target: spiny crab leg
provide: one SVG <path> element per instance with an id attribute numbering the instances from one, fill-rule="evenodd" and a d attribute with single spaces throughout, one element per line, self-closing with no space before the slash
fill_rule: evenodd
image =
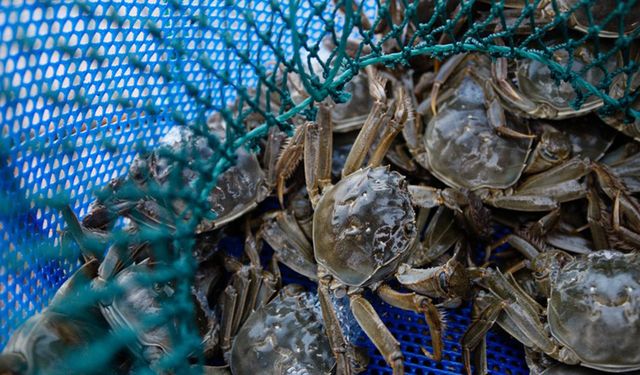
<path id="1" fill-rule="evenodd" d="M 428 297 L 422 296 L 416 293 L 403 293 L 396 291 L 386 284 L 382 284 L 376 291 L 382 300 L 395 307 L 406 310 L 424 314 L 425 320 L 429 327 L 433 349 L 433 355 L 428 352 L 425 348 L 421 347 L 422 352 L 430 359 L 439 362 L 442 357 L 443 343 L 442 334 L 444 329 L 444 325 L 441 313 Z"/>
<path id="2" fill-rule="evenodd" d="M 302 159 L 303 155 L 305 132 L 306 125 L 301 125 L 296 128 L 292 137 L 288 140 L 277 161 L 275 167 L 277 177 L 276 184 L 276 190 L 279 201 L 281 205 L 284 205 L 283 200 L 286 179 L 287 179 L 291 176 Z"/>
<path id="3" fill-rule="evenodd" d="M 389 114 L 386 113 L 388 108 L 386 100 L 385 88 L 387 79 L 377 74 L 369 74 L 369 87 L 371 96 L 375 99 L 372 109 L 354 143 L 346 159 L 342 173 L 343 177 L 348 176 L 360 168 L 368 152 L 379 133 L 380 126 L 389 120 Z"/>

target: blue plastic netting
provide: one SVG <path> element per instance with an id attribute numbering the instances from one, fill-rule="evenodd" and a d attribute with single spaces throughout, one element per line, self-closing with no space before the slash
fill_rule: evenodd
<path id="1" fill-rule="evenodd" d="M 0 74 L 3 92 L 0 96 L 0 122 L 2 126 L 2 174 L 0 190 L 5 192 L 0 219 L 1 246 L 0 285 L 0 343 L 5 344 L 12 329 L 47 304 L 57 288 L 78 265 L 77 254 L 60 254 L 55 235 L 63 226 L 60 215 L 46 208 L 37 208 L 27 201 L 37 195 L 52 196 L 60 192 L 69 193 L 76 214 L 82 217 L 93 199 L 93 190 L 126 173 L 139 145 L 153 146 L 166 131 L 177 123 L 192 121 L 201 109 L 188 94 L 186 82 L 212 95 L 212 111 L 235 100 L 236 90 L 206 70 L 201 59 L 206 56 L 213 68 L 229 72 L 229 82 L 240 81 L 249 88 L 256 85 L 256 74 L 223 40 L 231 36 L 235 48 L 242 50 L 259 44 L 258 37 L 238 11 L 248 7 L 248 2 L 226 7 L 223 1 L 182 3 L 179 13 L 166 1 L 63 2 L 13 1 L 0 4 Z M 275 35 L 286 31 L 283 20 L 272 13 L 266 0 L 251 4 L 259 29 L 270 30 Z M 274 61 L 274 49 L 266 47 L 250 52 L 253 61 Z M 312 13 L 310 3 L 304 1 L 300 6 L 300 23 Z M 212 29 L 202 31 L 196 24 L 198 17 L 207 17 Z M 320 37 L 322 25 L 316 22 L 308 26 L 311 36 Z M 286 36 L 280 35 L 279 44 L 288 55 L 292 47 Z M 174 42 L 181 43 L 186 52 L 181 58 L 176 57 Z M 160 44 L 151 32 L 165 34 L 167 42 Z M 115 14 L 123 21 L 121 27 L 114 27 Z M 164 69 L 181 78 L 168 80 Z M 178 108 L 176 112 L 166 111 L 167 107 Z M 222 35 L 219 30 L 224 30 L 231 35 Z"/>

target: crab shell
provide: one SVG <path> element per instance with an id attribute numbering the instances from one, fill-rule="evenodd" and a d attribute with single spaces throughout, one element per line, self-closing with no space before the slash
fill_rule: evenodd
<path id="1" fill-rule="evenodd" d="M 383 280 L 397 269 L 398 265 L 406 259 L 414 245 L 417 235 L 414 212 L 404 177 L 397 172 L 389 171 L 388 167 L 368 167 L 357 171 L 344 178 L 324 193 L 317 206 L 313 218 L 313 240 L 316 261 L 325 268 L 343 284 L 357 287 Z"/>
<path id="2" fill-rule="evenodd" d="M 500 136 L 490 125 L 485 104 L 485 90 L 481 81 L 474 75 L 464 75 L 454 86 L 444 85 L 452 88 L 442 93 L 439 98 L 439 109 L 436 115 L 425 117 L 426 127 L 423 139 L 427 158 L 416 158 L 419 163 L 448 185 L 455 188 L 466 188 L 472 190 L 483 188 L 503 189 L 511 186 L 517 182 L 523 171 L 531 148 L 531 140 L 523 139 L 516 139 Z M 511 122 L 508 126 L 522 133 L 528 133 L 527 128 L 517 122 Z M 482 70 L 476 72 L 481 76 Z"/>
<path id="3" fill-rule="evenodd" d="M 318 300 L 312 295 L 302 291 L 299 286 L 287 285 L 272 301 L 256 310 L 248 319 L 235 337 L 231 353 L 230 363 L 233 374 L 318 374 L 330 374 L 335 363 L 322 322 L 322 318 Z"/>
<path id="4" fill-rule="evenodd" d="M 522 117 L 531 118 L 543 118 L 557 120 L 581 116 L 594 111 L 605 104 L 602 99 L 587 92 L 579 93 L 569 81 L 559 81 L 547 64 L 531 59 L 517 59 L 509 62 L 511 81 L 509 89 L 500 85 L 494 85 L 497 92 L 502 99 L 503 104 L 509 111 Z M 597 51 L 593 43 L 586 43 L 573 50 L 559 49 L 553 52 L 553 59 L 564 70 L 577 74 L 587 82 L 597 86 L 605 77 L 604 71 L 613 71 L 623 63 L 620 53 L 616 53 L 607 58 L 601 65 L 592 63 L 596 61 Z M 564 36 L 558 35 L 551 35 L 547 43 L 551 45 L 562 43 Z M 575 101 L 580 95 L 584 97 L 579 109 L 575 109 Z M 601 40 L 602 49 L 611 49 L 611 44 Z M 520 92 L 514 98 L 513 92 Z"/>
<path id="5" fill-rule="evenodd" d="M 233 165 L 218 177 L 217 183 L 209 195 L 210 210 L 217 215 L 215 220 L 202 220 L 198 226 L 198 232 L 203 232 L 214 229 L 238 217 L 254 207 L 268 195 L 268 190 L 266 186 L 266 176 L 255 154 L 240 147 L 236 152 L 237 159 Z M 215 152 L 210 146 L 206 138 L 194 134 L 193 130 L 187 127 L 173 127 L 161 140 L 161 146 L 172 152 L 179 154 L 186 152 L 190 160 L 209 160 L 215 156 Z M 164 184 L 169 178 L 172 168 L 172 163 L 168 157 L 156 156 L 153 163 L 152 174 L 159 183 Z M 185 167 L 182 171 L 185 188 L 193 183 L 201 175 L 190 167 Z M 176 212 L 184 212 L 188 204 L 177 198 L 173 204 Z M 210 130 L 222 140 L 224 139 L 224 129 L 219 126 Z"/>
<path id="6" fill-rule="evenodd" d="M 128 266 L 119 272 L 114 279 L 114 283 L 126 291 L 123 295 L 103 300 L 100 306 L 101 311 L 111 327 L 115 330 L 122 329 L 130 329 L 136 332 L 137 340 L 129 344 L 134 354 L 142 354 L 145 359 L 151 362 L 159 359 L 165 353 L 169 352 L 172 347 L 170 322 L 149 324 L 144 321 L 148 318 L 162 313 L 162 302 L 175 291 L 168 285 L 153 284 L 153 287 L 144 282 L 143 278 L 151 273 L 148 259 L 140 263 Z"/>
<path id="7" fill-rule="evenodd" d="M 85 264 L 68 279 L 59 289 L 48 307 L 40 313 L 31 317 L 21 325 L 12 335 L 1 354 L 17 354 L 25 362 L 26 368 L 21 369 L 20 374 L 79 374 L 86 373 L 72 360 L 75 354 L 86 351 L 97 338 L 103 338 L 108 336 L 108 326 L 96 308 L 92 305 L 86 306 L 76 304 L 80 297 L 86 295 L 89 280 L 97 274 L 97 261 L 93 260 Z M 104 373 L 96 369 L 96 373 Z M 1 368 L 0 373 L 5 374 Z"/>
<path id="8" fill-rule="evenodd" d="M 577 30 L 586 33 L 590 32 L 591 25 L 598 25 L 601 29 L 598 35 L 601 37 L 616 38 L 620 36 L 619 27 L 620 17 L 615 17 L 609 22 L 603 25 L 603 21 L 613 12 L 620 2 L 613 0 L 597 0 L 588 5 L 589 13 L 586 11 L 584 6 L 578 7 L 571 15 L 570 21 L 575 24 L 572 26 Z M 635 2 L 631 9 L 625 14 L 623 22 L 623 33 L 627 35 L 635 31 L 640 25 L 640 2 Z M 579 0 L 560 0 L 558 4 L 560 12 L 568 12 L 579 4 Z"/>
<path id="9" fill-rule="evenodd" d="M 556 365 L 556 366 L 549 368 L 538 374 L 541 375 L 603 375 L 607 373 L 596 370 L 575 365 L 574 366 L 568 365 Z"/>
<path id="10" fill-rule="evenodd" d="M 554 277 L 548 307 L 548 317 L 551 334 L 561 343 L 573 351 L 583 366 L 613 372 L 630 371 L 640 369 L 640 347 L 637 342 L 640 335 L 640 255 L 636 253 L 624 253 L 607 250 L 602 250 L 585 257 L 580 257 L 569 263 Z"/>

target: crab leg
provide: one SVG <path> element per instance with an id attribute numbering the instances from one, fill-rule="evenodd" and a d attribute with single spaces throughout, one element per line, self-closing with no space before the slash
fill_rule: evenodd
<path id="1" fill-rule="evenodd" d="M 440 88 L 447 80 L 454 71 L 457 66 L 466 58 L 467 54 L 462 52 L 461 54 L 455 55 L 449 58 L 440 68 L 433 82 L 432 89 L 430 95 L 430 100 L 431 110 L 433 115 L 437 114 L 437 100 Z"/>
<path id="2" fill-rule="evenodd" d="M 557 166 L 551 168 L 545 171 L 534 175 L 528 178 L 521 183 L 516 190 L 516 194 L 533 194 L 537 193 L 542 194 L 550 194 L 561 202 L 584 197 L 584 189 L 575 192 L 571 191 L 562 191 L 568 182 L 575 182 L 586 175 L 592 170 L 588 160 L 575 157 Z"/>
<path id="3" fill-rule="evenodd" d="M 281 285 L 282 279 L 282 277 L 278 262 L 274 257 L 271 257 L 269 271 L 273 278 L 272 282 L 273 280 L 274 285 L 278 286 L 277 289 L 279 289 L 283 286 Z M 264 283 L 267 280 L 263 280 Z"/>
<path id="4" fill-rule="evenodd" d="M 549 211 L 557 208 L 559 204 L 555 199 L 546 196 L 528 195 L 505 195 L 503 196 L 489 197 L 482 200 L 497 208 L 501 208 L 518 211 L 532 212 L 545 211 Z"/>
<path id="5" fill-rule="evenodd" d="M 250 261 L 252 267 L 261 267 L 259 255 L 258 250 L 258 241 L 252 232 L 250 227 L 250 223 L 247 219 L 245 222 L 245 238 L 244 251 Z"/>
<path id="6" fill-rule="evenodd" d="M 290 168 L 284 171 L 278 170 L 277 165 L 280 161 L 279 156 L 286 138 L 285 133 L 281 131 L 276 127 L 271 127 L 269 133 L 264 155 L 264 164 L 266 169 L 268 185 L 272 187 L 282 179 L 281 185 L 284 186 L 284 181 L 294 170 Z"/>
<path id="7" fill-rule="evenodd" d="M 488 124 L 499 134 L 505 136 L 517 139 L 532 139 L 537 137 L 532 134 L 525 134 L 512 129 L 507 126 L 507 121 L 504 109 L 502 105 L 496 97 L 490 84 L 485 84 L 485 98 L 487 110 L 486 112 Z"/>
<path id="8" fill-rule="evenodd" d="M 249 283 L 245 305 L 241 316 L 239 320 L 242 324 L 248 317 L 255 309 L 257 306 L 258 297 L 261 287 L 262 287 L 263 271 L 255 267 L 250 267 L 249 272 L 248 279 Z"/>
<path id="9" fill-rule="evenodd" d="M 487 361 L 487 341 L 486 337 L 483 337 L 480 342 L 477 346 L 475 352 L 475 364 L 476 372 L 482 374 L 488 374 Z"/>
<path id="10" fill-rule="evenodd" d="M 424 208 L 431 208 L 440 206 L 444 204 L 444 199 L 442 196 L 442 191 L 443 190 L 428 186 L 416 185 L 409 185 L 408 189 L 411 196 L 411 200 L 414 205 Z"/>
<path id="11" fill-rule="evenodd" d="M 234 334 L 233 329 L 234 312 L 236 309 L 238 294 L 232 285 L 228 285 L 224 290 L 223 301 L 223 308 L 221 320 L 221 348 L 223 352 L 228 352 L 231 348 L 231 341 Z"/>
<path id="12" fill-rule="evenodd" d="M 514 301 L 520 305 L 528 311 L 530 315 L 536 315 L 542 313 L 544 309 L 536 301 L 520 288 L 519 284 L 515 280 L 511 274 L 504 275 L 500 271 L 496 270 L 485 275 L 479 282 L 480 285 L 490 290 L 498 297 L 503 300 Z"/>
<path id="13" fill-rule="evenodd" d="M 540 250 L 528 241 L 518 235 L 512 233 L 508 234 L 499 240 L 490 245 L 486 249 L 486 261 L 490 257 L 492 252 L 499 247 L 505 244 L 508 244 L 517 250 L 528 259 L 530 260 L 534 259 L 540 254 Z"/>
<path id="14" fill-rule="evenodd" d="M 304 161 L 305 177 L 307 189 L 312 205 L 315 205 L 319 199 L 320 190 L 325 187 L 331 184 L 332 140 L 332 123 L 330 111 L 327 105 L 320 103 L 317 118 L 317 122 L 311 122 L 306 124 L 304 143 Z"/>
<path id="15" fill-rule="evenodd" d="M 335 357 L 336 361 L 336 374 L 349 375 L 353 373 L 350 359 L 348 355 L 350 352 L 350 346 L 344 335 L 332 303 L 330 297 L 329 284 L 331 280 L 327 277 L 321 277 L 318 286 L 318 295 L 322 311 L 326 334 Z"/>
<path id="16" fill-rule="evenodd" d="M 495 323 L 503 309 L 507 306 L 505 301 L 500 301 L 490 305 L 482 311 L 479 315 L 470 325 L 464 334 L 461 341 L 463 352 L 464 365 L 467 374 L 471 375 L 471 351 L 475 350 L 483 342 L 488 331 Z"/>
<path id="17" fill-rule="evenodd" d="M 425 320 L 429 327 L 433 350 L 433 355 L 429 353 L 426 349 L 421 347 L 422 352 L 430 359 L 438 362 L 442 359 L 443 341 L 442 336 L 444 328 L 442 314 L 432 302 L 429 298 L 413 293 L 402 293 L 394 290 L 389 286 L 383 283 L 376 291 L 382 300 L 389 304 L 398 308 L 424 314 Z"/>
<path id="18" fill-rule="evenodd" d="M 404 365 L 403 363 L 404 357 L 401 351 L 399 343 L 382 321 L 370 303 L 359 293 L 350 295 L 350 306 L 353 313 L 360 326 L 378 349 L 389 365 L 392 369 L 394 375 L 399 375 L 404 374 Z"/>
<path id="19" fill-rule="evenodd" d="M 292 137 L 288 139 L 284 148 L 280 154 L 275 165 L 275 172 L 277 177 L 276 182 L 276 192 L 281 205 L 283 205 L 283 199 L 286 179 L 291 176 L 302 159 L 304 147 L 305 129 L 306 125 L 301 125 L 296 128 Z"/>
<path id="20" fill-rule="evenodd" d="M 424 239 L 418 249 L 413 252 L 407 262 L 414 266 L 419 267 L 428 264 L 442 255 L 454 245 L 460 239 L 461 234 L 456 225 L 455 219 L 451 210 L 441 206 L 437 210 L 430 221 L 424 234 Z M 418 228 L 424 227 L 419 225 Z"/>
<path id="21" fill-rule="evenodd" d="M 610 248 L 609 239 L 603 224 L 604 219 L 603 214 L 602 202 L 594 186 L 589 186 L 587 193 L 587 199 L 588 203 L 587 208 L 587 219 L 594 245 L 596 250 L 608 249 Z"/>
<path id="22" fill-rule="evenodd" d="M 613 226 L 614 230 L 620 234 L 623 239 L 635 246 L 640 246 L 640 234 L 632 231 L 621 225 L 620 220 L 621 213 L 620 212 L 620 204 L 621 200 L 620 198 L 620 194 L 617 194 L 614 203 L 612 217 Z"/>
<path id="23" fill-rule="evenodd" d="M 485 197 L 483 200 L 498 208 L 503 208 L 522 211 L 549 211 L 557 208 L 559 203 L 570 201 L 585 197 L 586 191 L 585 185 L 577 180 L 586 175 L 590 170 L 589 163 L 585 160 L 578 158 L 573 158 L 567 162 L 535 175 L 525 180 L 516 190 L 513 194 L 502 195 Z"/>
<path id="24" fill-rule="evenodd" d="M 103 204 L 102 203 L 93 205 L 87 214 L 83 217 L 82 226 L 87 229 L 100 229 L 105 230 L 113 224 L 118 217 L 127 215 L 137 204 L 137 200 L 123 200 L 121 201 L 111 202 Z"/>
<path id="25" fill-rule="evenodd" d="M 382 138 L 369 161 L 369 166 L 375 167 L 380 165 L 384 157 L 396 136 L 400 133 L 405 123 L 412 115 L 412 109 L 410 100 L 401 86 L 396 91 L 397 100 L 396 101 L 396 106 L 393 118 L 389 122 L 389 126 L 385 127 L 385 132 Z"/>
<path id="26" fill-rule="evenodd" d="M 502 96 L 507 98 L 508 103 L 515 103 L 521 111 L 532 114 L 536 112 L 537 106 L 534 102 L 516 92 L 513 88 L 508 79 L 508 59 L 499 56 L 492 65 L 493 84 L 499 88 Z M 502 41 L 498 38 L 494 42 L 502 44 Z"/>
<path id="27" fill-rule="evenodd" d="M 368 152 L 378 135 L 381 124 L 386 123 L 389 119 L 389 114 L 387 113 L 387 107 L 385 89 L 386 79 L 377 74 L 369 75 L 369 87 L 371 96 L 375 99 L 373 106 L 348 155 L 343 168 L 342 175 L 343 177 L 352 173 L 361 167 Z"/>
<path id="28" fill-rule="evenodd" d="M 262 283 L 257 296 L 255 303 L 256 307 L 262 306 L 269 302 L 274 296 L 279 289 L 280 281 L 280 276 L 270 273 L 264 273 L 262 279 Z"/>
<path id="29" fill-rule="evenodd" d="M 101 235 L 101 232 L 93 231 L 84 228 L 73 211 L 70 206 L 67 205 L 62 208 L 61 212 L 67 225 L 65 232 L 71 233 L 71 235 L 78 245 L 82 253 L 85 260 L 96 259 L 100 260 L 103 259 L 105 246 L 107 241 L 107 234 Z"/>
<path id="30" fill-rule="evenodd" d="M 625 218 L 632 224 L 634 228 L 640 228 L 640 204 L 633 198 L 627 194 L 626 188 L 623 183 L 604 166 L 597 163 L 593 163 L 593 170 L 597 178 L 600 187 L 609 198 L 613 200 L 618 200 L 618 204 Z"/>
<path id="31" fill-rule="evenodd" d="M 235 309 L 233 313 L 233 319 L 231 325 L 232 326 L 231 330 L 234 335 L 238 330 L 242 322 L 242 316 L 244 315 L 244 311 L 248 308 L 247 303 L 251 281 L 250 280 L 249 272 L 247 268 L 243 268 L 233 275 L 231 283 L 237 293 L 237 297 Z"/>
<path id="32" fill-rule="evenodd" d="M 262 236 L 265 240 L 274 250 L 275 254 L 275 258 L 297 272 L 313 280 L 317 279 L 317 266 L 314 258 L 312 245 L 296 221 L 291 214 L 285 211 L 275 213 L 275 217 L 267 219 L 261 228 Z"/>

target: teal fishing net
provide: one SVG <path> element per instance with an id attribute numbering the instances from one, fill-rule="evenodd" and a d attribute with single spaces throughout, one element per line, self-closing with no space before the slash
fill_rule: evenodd
<path id="1" fill-rule="evenodd" d="M 171 283 L 173 291 L 162 309 L 142 320 L 145 327 L 173 321 L 170 341 L 177 344 L 162 354 L 153 368 L 185 373 L 204 363 L 199 335 L 191 317 L 195 313 L 189 290 L 196 270 L 194 251 L 198 223 L 216 218 L 208 208 L 210 194 L 220 175 L 237 161 L 237 149 L 258 152 L 272 127 L 291 133 L 298 119 L 315 119 L 315 104 L 329 97 L 338 103 L 350 99 L 345 85 L 368 65 L 382 65 L 396 69 L 413 69 L 418 75 L 457 53 L 472 52 L 488 54 L 495 60 L 536 62 L 554 83 L 570 93 L 570 111 L 587 105 L 597 107 L 598 114 L 632 136 L 639 133 L 637 37 L 640 33 L 640 2 L 583 0 L 463 1 L 430 0 L 420 1 L 214 1 L 3 1 L 0 5 L 0 153 L 0 346 L 4 346 L 19 324 L 48 305 L 59 286 L 80 266 L 80 247 L 101 256 L 108 247 L 149 243 L 157 260 L 156 271 L 140 279 L 144 285 Z M 158 203 L 164 219 L 133 234 L 121 223 L 112 228 L 106 238 L 90 237 L 80 246 L 60 235 L 67 225 L 61 214 L 67 204 L 82 219 L 97 196 L 103 202 L 137 201 L 143 198 Z M 128 174 L 136 155 L 148 155 L 158 149 L 160 138 L 176 125 L 188 126 L 206 143 L 206 158 L 198 148 L 166 149 L 158 153 L 171 167 L 163 183 L 152 182 L 109 187 L 110 180 Z M 137 347 L 136 329 L 111 330 L 93 326 L 93 344 L 79 352 L 68 353 L 67 370 L 83 373 L 107 369 L 125 348 Z M 62 315 L 91 308 L 98 302 L 126 292 L 116 283 L 107 282 L 101 289 L 92 289 L 80 281 L 74 305 L 57 307 Z M 207 120 L 214 112 L 226 125 L 223 138 L 208 131 Z M 460 371 L 459 354 L 451 348 L 451 359 L 448 371 Z M 417 369 L 431 366 L 422 356 L 407 356 Z M 493 363 L 504 362 L 516 373 L 523 363 L 502 361 L 497 353 Z M 291 90 L 291 76 L 297 77 L 305 96 Z M 181 177 L 185 169 L 194 174 L 187 187 Z M 165 209 L 179 199 L 182 210 Z M 389 321 L 401 322 L 400 315 L 390 315 Z M 550 110 L 544 104 L 534 110 Z M 135 363 L 143 372 L 144 362 Z M 529 107 L 515 104 L 523 112 Z"/>

